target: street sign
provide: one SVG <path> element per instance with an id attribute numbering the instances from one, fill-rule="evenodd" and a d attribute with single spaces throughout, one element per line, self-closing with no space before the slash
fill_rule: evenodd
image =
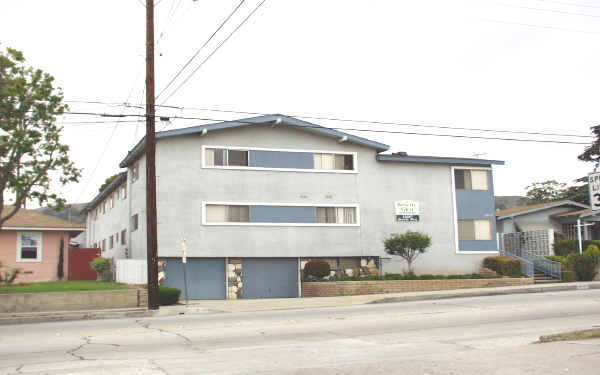
<path id="1" fill-rule="evenodd" d="M 418 222 L 420 219 L 420 206 L 418 201 L 408 200 L 401 200 L 394 203 L 395 211 L 396 221 L 401 222 Z"/>
<path id="2" fill-rule="evenodd" d="M 591 209 L 594 211 L 596 210 L 600 210 L 600 172 L 597 172 L 589 174 L 588 177 L 589 197 Z"/>

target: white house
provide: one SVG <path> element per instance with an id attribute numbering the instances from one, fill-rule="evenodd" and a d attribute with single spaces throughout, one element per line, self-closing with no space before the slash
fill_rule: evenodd
<path id="1" fill-rule="evenodd" d="M 387 154 L 387 145 L 282 115 L 270 115 L 156 133 L 156 158 L 158 231 L 158 254 L 165 272 L 167 285 L 182 287 L 181 240 L 187 243 L 189 293 L 194 298 L 298 297 L 300 270 L 308 258 L 324 258 L 336 269 L 351 269 L 357 272 L 402 272 L 406 263 L 385 254 L 382 241 L 391 234 L 411 230 L 424 232 L 432 237 L 432 246 L 413 266 L 418 273 L 469 273 L 477 271 L 484 257 L 497 252 L 492 166 L 504 163 L 492 160 Z M 88 246 L 100 245 L 107 256 L 146 259 L 146 199 L 145 144 L 143 138 L 119 165 L 128 171 L 118 176 L 87 208 Z"/>

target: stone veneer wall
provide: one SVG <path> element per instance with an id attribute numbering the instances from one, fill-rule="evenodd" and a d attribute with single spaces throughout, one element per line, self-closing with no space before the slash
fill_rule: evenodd
<path id="1" fill-rule="evenodd" d="M 355 295 L 397 293 L 461 289 L 526 285 L 534 284 L 534 278 L 499 278 L 497 279 L 466 279 L 444 280 L 402 280 L 368 281 L 306 282 L 302 282 L 302 297 L 322 297 Z"/>
<path id="2" fill-rule="evenodd" d="M 242 262 L 241 258 L 228 258 L 227 272 L 228 286 L 227 295 L 227 299 L 241 299 L 242 297 L 243 284 L 242 277 Z"/>

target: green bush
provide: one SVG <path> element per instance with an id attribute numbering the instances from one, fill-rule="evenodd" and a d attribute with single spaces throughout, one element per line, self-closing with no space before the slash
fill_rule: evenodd
<path id="1" fill-rule="evenodd" d="M 590 245 L 594 245 L 599 248 L 600 248 L 600 240 L 583 240 L 582 243 L 582 248 L 584 249 L 588 249 Z"/>
<path id="2" fill-rule="evenodd" d="M 520 277 L 522 274 L 521 260 L 508 257 L 500 256 L 493 256 L 491 257 L 486 257 L 483 263 L 485 267 L 492 270 L 496 272 L 500 275 L 514 277 Z"/>
<path id="3" fill-rule="evenodd" d="M 326 276 L 329 276 L 331 271 L 329 263 L 324 260 L 320 259 L 313 259 L 306 263 L 304 269 L 304 273 L 305 277 L 309 276 L 313 276 L 319 279 L 321 279 Z"/>
<path id="4" fill-rule="evenodd" d="M 417 275 L 413 273 L 405 272 L 406 273 L 392 274 L 390 273 L 380 276 L 371 275 L 367 276 L 339 277 L 328 281 L 369 281 L 392 280 L 442 280 L 465 279 L 489 279 L 500 278 L 497 276 L 487 276 L 479 274 L 466 274 L 444 275 L 427 274 Z"/>
<path id="5" fill-rule="evenodd" d="M 566 258 L 566 264 L 567 270 L 574 271 L 574 265 L 576 260 L 579 256 L 581 254 L 575 253 L 570 253 Z"/>
<path id="6" fill-rule="evenodd" d="M 181 294 L 181 290 L 175 288 L 164 286 L 159 286 L 159 301 L 161 306 L 178 304 L 179 299 Z"/>
<path id="7" fill-rule="evenodd" d="M 568 256 L 569 254 L 578 252 L 578 241 L 574 240 L 562 237 L 564 238 L 555 238 L 553 246 L 554 251 L 555 255 L 560 256 Z"/>
<path id="8" fill-rule="evenodd" d="M 589 281 L 593 280 L 596 274 L 597 265 L 595 256 L 590 254 L 577 254 L 574 260 L 573 264 L 575 273 L 579 281 Z"/>
<path id="9" fill-rule="evenodd" d="M 561 263 L 564 267 L 565 266 L 567 265 L 567 258 L 563 256 L 546 256 L 547 259 L 557 262 Z"/>
<path id="10" fill-rule="evenodd" d="M 561 272 L 562 276 L 562 281 L 565 282 L 571 282 L 575 281 L 575 275 L 573 271 L 566 271 L 564 270 Z"/>
<path id="11" fill-rule="evenodd" d="M 98 257 L 93 259 L 90 263 L 90 267 L 99 274 L 103 273 L 107 271 L 111 268 L 110 260 L 106 258 L 100 257 Z"/>
<path id="12" fill-rule="evenodd" d="M 590 244 L 590 245 L 586 247 L 586 249 L 583 254 L 586 255 L 593 257 L 597 266 L 600 265 L 600 249 L 594 244 Z"/>

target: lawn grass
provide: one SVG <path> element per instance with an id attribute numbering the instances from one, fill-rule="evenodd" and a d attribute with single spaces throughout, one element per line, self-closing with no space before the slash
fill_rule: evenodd
<path id="1" fill-rule="evenodd" d="M 38 282 L 25 285 L 20 285 L 0 286 L 0 294 L 19 293 L 36 293 L 55 292 L 78 291 L 103 290 L 112 290 L 125 289 L 129 288 L 126 284 L 103 281 L 66 281 L 62 282 Z"/>

